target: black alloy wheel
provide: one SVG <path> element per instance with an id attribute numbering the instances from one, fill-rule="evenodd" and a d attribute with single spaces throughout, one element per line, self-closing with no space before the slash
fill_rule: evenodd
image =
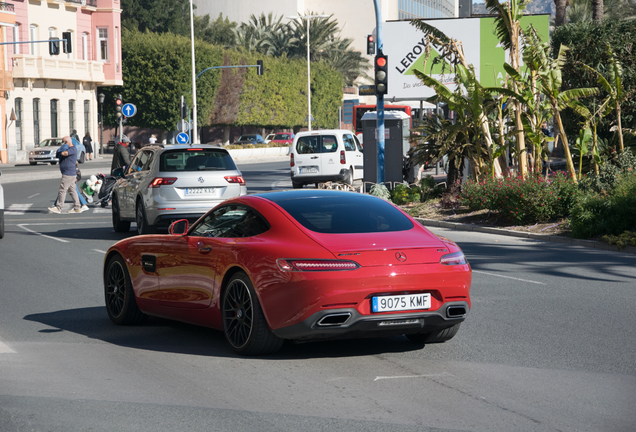
<path id="1" fill-rule="evenodd" d="M 279 338 L 272 333 L 265 319 L 251 282 L 245 273 L 239 272 L 230 279 L 223 293 L 222 310 L 224 332 L 227 340 L 236 352 L 243 355 L 261 355 L 268 354 L 278 351 L 283 343 L 283 339 Z"/>
<path id="2" fill-rule="evenodd" d="M 104 288 L 106 309 L 110 319 L 116 324 L 121 325 L 136 324 L 142 322 L 146 316 L 140 310 L 136 302 L 129 273 L 122 257 L 118 255 L 111 258 L 108 262 L 105 270 L 104 281 Z"/>

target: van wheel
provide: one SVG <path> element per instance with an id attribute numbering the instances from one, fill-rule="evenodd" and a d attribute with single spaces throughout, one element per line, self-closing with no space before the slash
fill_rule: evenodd
<path id="1" fill-rule="evenodd" d="M 346 173 L 343 182 L 348 185 L 352 185 L 353 181 L 353 173 L 351 169 L 348 169 Z"/>
<path id="2" fill-rule="evenodd" d="M 294 189 L 298 189 L 303 188 L 303 184 L 301 183 L 293 182 L 292 180 L 292 185 Z"/>

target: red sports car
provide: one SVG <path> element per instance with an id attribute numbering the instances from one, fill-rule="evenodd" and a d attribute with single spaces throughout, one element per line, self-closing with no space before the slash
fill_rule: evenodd
<path id="1" fill-rule="evenodd" d="M 172 223 L 169 234 L 139 236 L 119 241 L 106 254 L 103 273 L 106 306 L 109 317 L 115 324 L 135 324 L 152 315 L 223 330 L 231 347 L 241 355 L 258 355 L 272 353 L 279 349 L 285 339 L 298 340 L 346 338 L 403 334 L 416 343 L 445 342 L 455 335 L 470 309 L 471 269 L 459 247 L 451 241 L 434 235 L 394 205 L 373 196 L 351 192 L 316 190 L 299 190 L 248 195 L 228 200 L 212 209 L 191 226 L 184 220 Z"/>

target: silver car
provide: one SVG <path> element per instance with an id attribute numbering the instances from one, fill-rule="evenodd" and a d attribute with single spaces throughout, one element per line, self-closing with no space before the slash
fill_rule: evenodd
<path id="1" fill-rule="evenodd" d="M 114 230 L 119 233 L 129 231 L 131 222 L 136 222 L 138 234 L 154 234 L 158 227 L 168 227 L 174 220 L 187 219 L 192 223 L 217 204 L 229 198 L 247 194 L 246 183 L 228 151 L 222 147 L 214 145 L 172 145 L 168 146 L 146 146 L 139 151 L 113 187 L 112 196 L 112 218 Z"/>
<path id="2" fill-rule="evenodd" d="M 56 155 L 57 151 L 63 144 L 62 138 L 47 138 L 39 143 L 38 147 L 29 152 L 29 161 L 30 165 L 36 165 L 38 162 L 49 163 L 53 165 L 57 164 L 59 160 Z M 77 148 L 77 160 L 80 164 L 85 162 L 86 149 L 84 145 L 75 139 L 74 144 Z"/>

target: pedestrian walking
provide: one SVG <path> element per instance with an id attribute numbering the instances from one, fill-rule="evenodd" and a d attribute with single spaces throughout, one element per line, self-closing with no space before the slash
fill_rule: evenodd
<path id="1" fill-rule="evenodd" d="M 56 155 L 59 160 L 59 166 L 62 176 L 61 182 L 59 187 L 57 200 L 55 205 L 47 209 L 53 213 L 61 214 L 62 206 L 65 201 L 67 192 L 69 193 L 74 203 L 74 208 L 68 213 L 82 213 L 81 205 L 75 184 L 76 176 L 77 154 L 77 149 L 74 145 L 71 136 L 66 136 L 62 138 L 63 144 L 57 152 Z"/>
<path id="2" fill-rule="evenodd" d="M 83 145 L 85 146 L 86 150 L 87 160 L 92 160 L 93 158 L 93 154 L 92 139 L 89 132 L 86 132 L 86 133 L 83 139 Z"/>
<path id="3" fill-rule="evenodd" d="M 73 130 L 72 134 L 71 135 L 70 134 L 71 138 L 75 139 L 79 144 L 80 140 L 80 139 L 77 133 L 77 130 Z"/>
<path id="4" fill-rule="evenodd" d="M 151 144 L 155 144 L 157 140 L 156 136 L 153 133 L 149 139 L 149 143 Z"/>
<path id="5" fill-rule="evenodd" d="M 129 149 L 130 141 L 127 136 L 123 136 L 122 141 L 116 144 L 114 150 L 112 162 L 111 167 L 111 175 L 114 175 L 114 171 L 118 168 L 130 165 L 131 158 Z"/>
<path id="6" fill-rule="evenodd" d="M 80 191 L 78 187 L 78 183 L 81 179 L 81 172 L 79 168 L 77 161 L 76 164 L 76 173 L 75 188 L 79 198 L 81 206 L 80 211 L 83 212 L 88 211 L 89 209 L 87 205 L 87 202 L 83 195 Z M 54 204 L 54 207 L 56 207 L 58 202 L 57 197 L 56 200 Z"/>

